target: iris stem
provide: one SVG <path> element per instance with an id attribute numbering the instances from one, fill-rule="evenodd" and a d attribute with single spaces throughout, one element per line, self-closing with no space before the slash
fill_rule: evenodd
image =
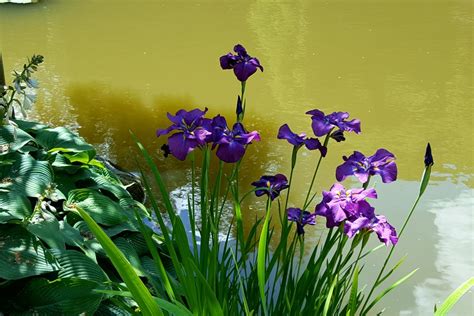
<path id="1" fill-rule="evenodd" d="M 241 84 L 241 98 L 242 112 L 241 114 L 237 114 L 237 122 L 239 122 L 243 121 L 245 113 L 246 105 L 246 103 L 244 99 L 246 87 L 246 81 L 242 81 Z"/>
<path id="2" fill-rule="evenodd" d="M 196 233 L 195 222 L 195 182 L 196 178 L 195 169 L 195 156 L 194 152 L 191 152 L 190 156 L 191 160 L 191 167 L 192 165 L 191 172 L 191 197 L 192 203 L 191 207 L 189 211 L 190 219 L 190 224 L 192 232 L 192 236 L 194 253 L 196 256 L 198 252 L 197 249 Z"/>
<path id="3" fill-rule="evenodd" d="M 292 182 L 294 170 L 296 165 L 297 155 L 298 148 L 295 146 L 293 147 L 292 156 L 291 167 L 289 180 L 288 185 L 288 189 L 285 204 L 284 211 L 286 214 L 286 210 L 288 206 L 289 199 Z"/>
<path id="4" fill-rule="evenodd" d="M 309 203 L 308 202 L 314 183 L 315 179 L 317 174 L 323 157 L 322 152 L 318 161 L 309 187 L 308 192 L 305 199 L 303 210 L 307 210 L 305 209 L 307 208 Z M 327 147 L 328 141 L 329 143 L 329 138 L 331 131 L 326 135 L 324 142 L 324 144 L 323 146 Z"/>

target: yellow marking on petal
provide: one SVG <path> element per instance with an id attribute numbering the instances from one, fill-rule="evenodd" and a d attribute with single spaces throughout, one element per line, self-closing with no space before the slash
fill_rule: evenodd
<path id="1" fill-rule="evenodd" d="M 270 181 L 267 181 L 266 183 L 267 187 L 270 187 L 271 185 Z"/>

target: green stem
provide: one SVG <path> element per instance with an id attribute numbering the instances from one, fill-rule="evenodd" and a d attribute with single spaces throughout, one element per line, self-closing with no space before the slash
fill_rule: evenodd
<path id="1" fill-rule="evenodd" d="M 242 81 L 244 82 L 241 82 L 241 98 L 242 112 L 241 114 L 237 114 L 237 122 L 239 122 L 243 121 L 245 113 L 246 105 L 246 103 L 244 99 L 246 86 L 246 81 Z"/>
<path id="2" fill-rule="evenodd" d="M 315 179 L 319 169 L 323 157 L 322 153 L 319 158 L 310 184 L 305 200 L 303 210 L 307 210 L 305 209 L 307 208 L 309 203 L 308 202 L 314 183 Z M 326 148 L 329 141 L 329 136 L 331 132 L 331 130 L 326 136 L 324 141 L 324 145 Z"/>
<path id="3" fill-rule="evenodd" d="M 291 167 L 289 180 L 288 185 L 289 185 L 286 198 L 284 210 L 285 214 L 288 206 L 289 199 L 292 182 L 294 170 L 296 165 L 297 155 L 298 148 L 295 146 L 293 147 L 292 156 Z"/>

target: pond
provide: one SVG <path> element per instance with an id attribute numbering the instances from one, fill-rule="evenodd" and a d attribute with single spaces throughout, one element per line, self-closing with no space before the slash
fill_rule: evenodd
<path id="1" fill-rule="evenodd" d="M 253 76 L 247 84 L 247 102 L 246 123 L 261 133 L 262 142 L 253 144 L 244 161 L 243 183 L 250 183 L 266 173 L 289 172 L 291 150 L 287 143 L 276 139 L 277 129 L 286 122 L 296 131 L 311 132 L 310 119 L 304 112 L 317 108 L 325 112 L 346 111 L 362 121 L 362 134 L 348 135 L 345 143 L 332 143 L 317 180 L 317 191 L 327 190 L 335 180 L 334 170 L 342 161 L 340 157 L 358 150 L 371 156 L 381 146 L 396 154 L 399 171 L 399 181 L 387 185 L 377 184 L 379 199 L 375 204 L 378 213 L 386 214 L 392 224 L 400 228 L 416 196 L 423 166 L 423 156 L 426 143 L 431 142 L 435 160 L 432 182 L 396 251 L 396 257 L 408 256 L 398 276 L 417 268 L 421 268 L 407 283 L 387 297 L 383 304 L 387 315 L 431 315 L 434 304 L 440 302 L 455 288 L 474 274 L 474 204 L 473 81 L 473 9 L 471 1 L 384 1 L 383 5 L 370 1 L 321 1 L 299 0 L 285 2 L 255 1 L 206 1 L 184 2 L 150 1 L 66 1 L 44 0 L 38 4 L 26 6 L 0 5 L 0 50 L 3 54 L 6 69 L 20 68 L 25 57 L 37 53 L 45 56 L 45 63 L 37 74 L 41 85 L 37 104 L 31 117 L 54 125 L 66 125 L 76 130 L 90 142 L 98 146 L 101 153 L 127 169 L 136 170 L 134 149 L 129 134 L 129 128 L 154 152 L 173 187 L 185 187 L 190 176 L 183 165 L 161 156 L 158 149 L 164 140 L 155 138 L 155 130 L 166 125 L 165 113 L 182 108 L 208 107 L 211 114 L 233 115 L 239 86 L 231 73 L 220 70 L 218 57 L 230 51 L 235 43 L 243 43 L 251 54 L 258 57 L 266 70 Z M 293 204 L 302 203 L 315 163 L 315 157 L 303 153 L 295 174 L 302 180 L 293 191 Z M 470 291 L 453 310 L 453 315 L 466 315 L 473 311 L 474 294 Z M 317 240 L 318 229 L 308 229 L 306 246 Z M 386 250 L 381 250 L 371 263 L 376 272 Z M 262 210 L 247 210 L 249 222 Z M 365 281 L 373 278 L 370 266 L 364 272 Z"/>

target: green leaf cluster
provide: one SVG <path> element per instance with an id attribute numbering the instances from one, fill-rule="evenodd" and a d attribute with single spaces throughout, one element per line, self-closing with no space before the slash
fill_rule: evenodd
<path id="1" fill-rule="evenodd" d="M 113 295 L 113 291 L 135 291 L 125 280 L 135 273 L 133 286 L 148 291 L 149 284 L 143 284 L 138 276 L 149 276 L 156 284 L 161 285 L 160 275 L 154 265 L 149 263 L 151 256 L 144 238 L 140 231 L 147 230 L 141 223 L 142 218 L 148 216 L 146 209 L 129 193 L 116 175 L 105 167 L 97 158 L 94 148 L 78 135 L 63 127 L 54 128 L 32 122 L 16 120 L 9 124 L 0 126 L 0 291 L 0 312 L 8 314 L 68 315 L 91 314 L 123 315 L 146 311 L 140 302 L 129 297 Z M 105 235 L 110 241 L 107 247 L 115 247 L 123 260 L 131 263 L 132 269 L 125 276 L 113 266 L 114 259 L 102 243 Z M 86 219 L 94 221 L 104 235 L 100 237 L 90 226 Z M 157 249 L 160 245 L 156 238 L 147 240 Z M 157 305 L 150 295 L 151 305 Z M 79 215 L 78 208 L 84 213 Z"/>

